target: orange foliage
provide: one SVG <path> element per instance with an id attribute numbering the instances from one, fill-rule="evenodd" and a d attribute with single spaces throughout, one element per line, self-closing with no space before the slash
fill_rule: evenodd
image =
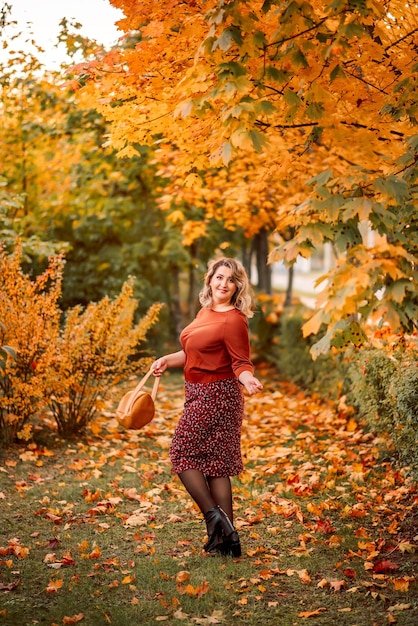
<path id="1" fill-rule="evenodd" d="M 156 322 L 161 305 L 155 304 L 139 322 L 134 324 L 136 302 L 133 298 L 133 280 L 128 280 L 114 302 L 107 298 L 89 305 L 84 312 L 79 306 L 68 312 L 64 326 L 60 328 L 61 311 L 59 305 L 64 260 L 61 255 L 51 258 L 47 269 L 33 280 L 21 270 L 22 251 L 19 245 L 12 256 L 2 251 L 0 257 L 0 345 L 11 349 L 2 350 L 0 377 L 0 437 L 9 442 L 15 438 L 30 439 L 33 433 L 30 419 L 38 413 L 44 416 L 48 404 L 62 434 L 74 433 L 84 429 L 102 403 L 108 389 L 133 371 L 130 358 L 145 340 L 148 329 Z M 140 362 L 135 366 L 141 368 Z"/>
<path id="2" fill-rule="evenodd" d="M 21 271 L 22 251 L 19 244 L 11 257 L 1 250 L 0 263 L 0 319 L 2 323 L 0 330 L 0 345 L 7 344 L 13 348 L 17 357 L 8 356 L 4 369 L 0 374 L 0 435 L 8 442 L 17 436 L 23 439 L 30 439 L 32 426 L 27 422 L 43 404 L 54 358 L 59 329 L 60 313 L 58 303 L 61 291 L 63 260 L 60 256 L 51 259 L 48 268 L 33 281 Z"/>
<path id="3" fill-rule="evenodd" d="M 326 324 L 329 331 L 324 341 L 315 345 L 314 356 L 327 351 L 336 335 L 349 331 L 348 325 L 354 320 L 365 327 L 369 316 L 384 320 L 395 330 L 412 330 L 416 316 L 416 246 L 406 242 L 402 226 L 416 234 L 413 212 L 417 143 L 414 125 L 417 117 L 415 45 L 418 20 L 415 6 L 392 0 L 385 3 L 307 2 L 278 3 L 273 0 L 223 3 L 216 0 L 192 2 L 112 0 L 126 15 L 118 24 L 130 37 L 136 28 L 137 45 L 123 45 L 96 63 L 83 66 L 82 98 L 93 103 L 111 124 L 110 143 L 126 158 L 136 153 L 136 144 L 153 145 L 163 173 L 171 182 L 160 204 L 182 231 L 186 245 L 207 235 L 211 220 L 219 221 L 230 230 L 240 229 L 248 238 L 264 229 L 277 231 L 277 245 L 269 259 L 291 264 L 301 255 L 307 257 L 326 242 L 333 243 L 338 264 L 328 275 L 315 318 L 305 326 L 306 336 Z M 371 247 L 361 236 L 368 222 L 383 236 L 381 243 Z M 399 229 L 394 216 L 402 212 Z M 189 212 L 188 207 L 197 207 L 198 213 Z"/>

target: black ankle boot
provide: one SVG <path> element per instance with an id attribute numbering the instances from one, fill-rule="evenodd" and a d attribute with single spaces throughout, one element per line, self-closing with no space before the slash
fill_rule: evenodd
<path id="1" fill-rule="evenodd" d="M 218 552 L 220 554 L 223 543 L 223 538 L 221 522 L 221 514 L 218 507 L 215 507 L 205 512 L 204 517 L 206 524 L 208 539 L 204 546 L 204 550 L 211 553 Z"/>
<path id="2" fill-rule="evenodd" d="M 207 511 L 204 516 L 207 528 L 208 540 L 204 546 L 205 551 L 211 553 L 219 553 L 223 555 L 231 555 L 235 557 L 241 556 L 241 549 L 239 537 L 237 532 L 226 513 L 218 506 Z"/>

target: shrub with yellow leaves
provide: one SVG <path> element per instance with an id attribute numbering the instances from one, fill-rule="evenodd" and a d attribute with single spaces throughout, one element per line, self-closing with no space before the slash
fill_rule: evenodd
<path id="1" fill-rule="evenodd" d="M 147 331 L 157 320 L 161 305 L 155 303 L 140 321 L 134 326 L 134 316 L 137 304 L 133 297 L 133 279 L 128 279 L 123 286 L 119 295 L 113 300 L 107 297 L 96 303 L 90 303 L 84 311 L 80 306 L 72 308 L 66 315 L 65 324 L 57 342 L 57 349 L 52 365 L 54 376 L 49 379 L 48 396 L 48 404 L 56 421 L 59 432 L 65 436 L 83 431 L 101 406 L 107 391 L 132 371 L 132 363 L 131 359 L 141 342 L 145 340 Z M 139 370 L 145 364 L 143 359 L 135 365 Z"/>
<path id="2" fill-rule="evenodd" d="M 51 376 L 51 363 L 55 356 L 55 348 L 59 332 L 60 311 L 58 301 L 61 294 L 62 272 L 64 261 L 60 255 L 51 258 L 45 271 L 32 281 L 21 269 L 22 257 L 22 246 L 18 243 L 10 256 L 0 248 L 0 318 L 2 322 L 0 329 L 0 345 L 3 345 L 0 376 L 0 439 L 9 443 L 21 432 L 26 440 L 30 434 L 30 425 L 26 423 L 43 405 L 49 377 Z"/>
<path id="3" fill-rule="evenodd" d="M 61 254 L 50 258 L 47 269 L 33 280 L 21 270 L 22 249 L 19 243 L 11 255 L 0 249 L 0 425 L 0 440 L 7 444 L 15 439 L 30 439 L 32 435 L 31 418 L 37 415 L 42 419 L 50 411 L 55 419 L 59 432 L 66 437 L 83 431 L 102 404 L 107 391 L 135 369 L 143 370 L 146 359 L 133 360 L 149 329 L 157 320 L 161 305 L 155 303 L 138 323 L 134 322 L 137 303 L 133 297 L 133 279 L 128 279 L 114 301 L 107 297 L 96 303 L 90 303 L 84 310 L 79 306 L 68 311 L 61 326 L 62 312 L 59 307 L 64 260 Z"/>

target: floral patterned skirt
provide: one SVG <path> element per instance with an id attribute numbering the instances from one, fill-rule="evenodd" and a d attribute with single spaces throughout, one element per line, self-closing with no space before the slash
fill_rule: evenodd
<path id="1" fill-rule="evenodd" d="M 183 412 L 175 430 L 170 449 L 170 455 L 173 473 L 179 473 L 191 469 L 197 469 L 201 471 L 207 476 L 214 477 L 238 475 L 243 469 L 240 441 L 244 406 L 244 399 L 240 383 L 234 377 L 208 383 L 195 383 L 185 382 L 185 403 Z"/>

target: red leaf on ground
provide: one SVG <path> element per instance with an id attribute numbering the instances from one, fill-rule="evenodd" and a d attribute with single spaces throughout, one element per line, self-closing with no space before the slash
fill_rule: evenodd
<path id="1" fill-rule="evenodd" d="M 389 560 L 382 560 L 375 563 L 373 568 L 373 572 L 378 573 L 382 573 L 394 571 L 398 569 L 399 567 L 397 564 Z"/>

